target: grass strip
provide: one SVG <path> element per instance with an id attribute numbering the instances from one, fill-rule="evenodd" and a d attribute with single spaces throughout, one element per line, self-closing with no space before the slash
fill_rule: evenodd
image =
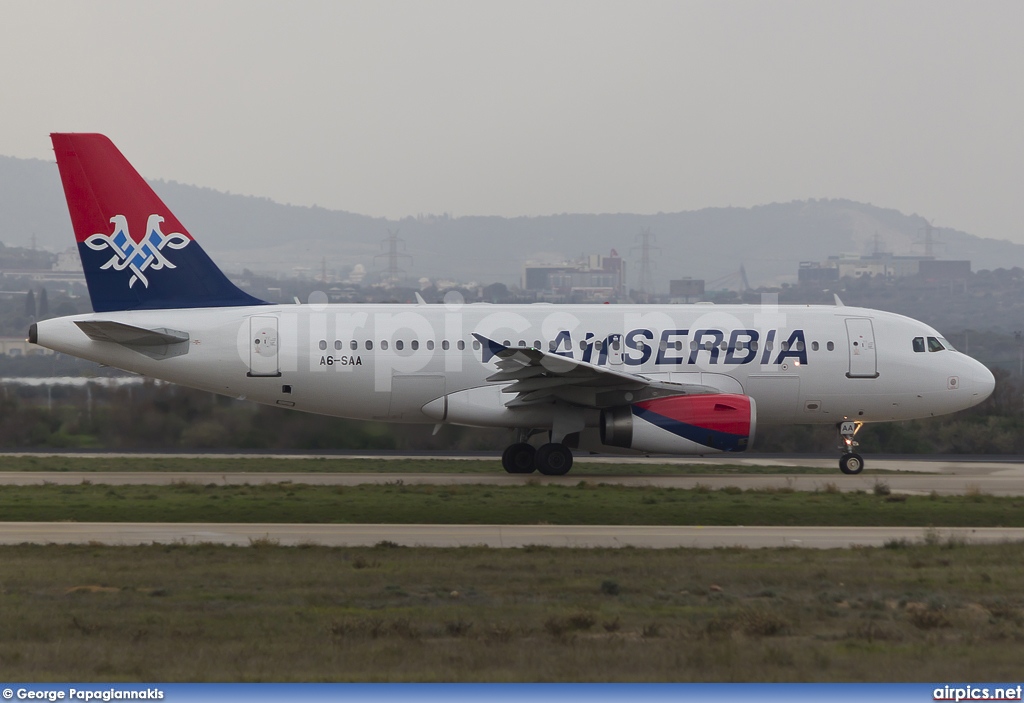
<path id="1" fill-rule="evenodd" d="M 0 521 L 361 523 L 696 525 L 792 525 L 1024 527 L 1024 498 L 977 494 L 961 496 L 919 496 L 889 495 L 884 489 L 872 493 L 798 492 L 783 488 L 743 491 L 737 487 L 684 489 L 609 485 L 582 481 L 572 487 L 535 484 L 502 487 L 415 485 L 310 486 L 290 483 L 241 485 L 178 483 L 167 486 L 50 485 L 0 487 Z"/>
<path id="2" fill-rule="evenodd" d="M 1018 643 L 1024 639 L 1024 567 L 1018 545 L 903 545 L 888 549 L 824 550 L 454 549 L 279 547 L 261 541 L 250 547 L 155 545 L 145 547 L 33 546 L 0 547 L 0 665 L 7 680 L 22 681 L 810 681 L 1018 681 L 1021 670 Z"/>
<path id="3" fill-rule="evenodd" d="M 243 458 L 208 455 L 201 458 L 168 456 L 162 457 L 88 457 L 55 455 L 35 456 L 0 455 L 0 471 L 11 472 L 46 471 L 51 472 L 230 472 L 379 473 L 471 473 L 503 474 L 499 458 L 465 459 L 434 458 L 400 459 L 326 458 L 321 457 L 295 458 L 257 456 Z M 620 463 L 591 463 L 583 461 L 577 463 L 574 473 L 583 475 L 652 474 L 837 474 L 835 467 L 753 466 L 723 462 L 719 463 L 681 464 L 677 463 L 653 464 L 624 461 Z"/>

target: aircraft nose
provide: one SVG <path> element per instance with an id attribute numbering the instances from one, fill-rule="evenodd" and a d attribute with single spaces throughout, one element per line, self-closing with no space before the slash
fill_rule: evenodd
<path id="1" fill-rule="evenodd" d="M 988 398 L 993 393 L 995 385 L 995 379 L 993 374 L 988 368 L 981 365 L 984 373 L 983 378 L 980 383 L 981 389 L 981 399 L 983 400 Z"/>
<path id="2" fill-rule="evenodd" d="M 971 392 L 971 406 L 975 405 L 985 400 L 993 393 L 995 385 L 995 378 L 991 371 L 983 364 L 974 359 L 970 359 L 970 366 L 961 379 L 961 385 Z"/>

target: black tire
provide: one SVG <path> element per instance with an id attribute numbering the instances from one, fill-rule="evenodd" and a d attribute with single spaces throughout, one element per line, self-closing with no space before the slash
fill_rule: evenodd
<path id="1" fill-rule="evenodd" d="M 842 473 L 849 475 L 856 475 L 861 473 L 864 468 L 864 460 L 859 454 L 850 452 L 842 455 L 839 462 L 839 467 Z"/>
<path id="2" fill-rule="evenodd" d="M 534 447 L 526 443 L 515 443 L 506 448 L 502 456 L 502 466 L 509 474 L 527 474 L 532 473 L 535 469 L 535 457 L 536 451 Z"/>
<path id="3" fill-rule="evenodd" d="M 573 465 L 573 457 L 570 449 L 561 443 L 549 443 L 543 445 L 536 451 L 535 462 L 537 470 L 542 474 L 558 476 L 567 474 Z"/>

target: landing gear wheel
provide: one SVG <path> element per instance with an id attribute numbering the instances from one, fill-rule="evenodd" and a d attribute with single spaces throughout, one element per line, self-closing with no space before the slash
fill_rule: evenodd
<path id="1" fill-rule="evenodd" d="M 864 460 L 859 454 L 850 452 L 842 455 L 839 462 L 839 467 L 842 473 L 849 475 L 855 475 L 861 473 L 864 467 Z"/>
<path id="2" fill-rule="evenodd" d="M 573 463 L 573 457 L 570 449 L 563 444 L 557 443 L 550 443 L 542 445 L 536 452 L 535 461 L 537 470 L 546 475 L 564 475 L 570 470 Z"/>
<path id="3" fill-rule="evenodd" d="M 509 474 L 527 474 L 532 473 L 535 469 L 535 457 L 536 451 L 534 447 L 526 443 L 520 442 L 511 445 L 504 450 L 502 457 L 502 466 Z"/>

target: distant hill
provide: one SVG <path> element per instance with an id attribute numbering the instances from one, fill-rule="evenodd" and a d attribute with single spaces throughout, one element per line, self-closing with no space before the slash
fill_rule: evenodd
<path id="1" fill-rule="evenodd" d="M 625 214 L 568 214 L 520 218 L 435 216 L 390 220 L 314 207 L 282 205 L 263 198 L 236 195 L 160 180 L 152 185 L 207 250 L 227 271 L 290 272 L 295 268 L 342 270 L 361 263 L 370 271 L 384 268 L 382 241 L 395 229 L 412 259 L 401 263 L 410 276 L 516 284 L 527 260 L 557 260 L 616 249 L 628 262 L 627 280 L 636 283 L 639 257 L 636 238 L 641 229 L 649 228 L 656 237 L 654 278 L 659 288 L 667 289 L 667 279 L 689 277 L 712 280 L 734 273 L 742 263 L 753 286 L 794 279 L 799 261 L 819 261 L 837 253 L 869 253 L 876 245 L 895 254 L 923 253 L 924 217 L 845 200 L 817 200 L 770 204 L 751 208 L 710 208 L 696 211 L 647 215 Z M 57 252 L 72 245 L 71 230 L 55 163 L 0 157 L 0 241 L 12 246 L 30 246 L 33 235 L 38 246 Z M 943 258 L 971 259 L 975 270 L 1024 266 L 1024 246 L 1006 241 L 980 238 L 957 230 L 935 228 L 936 254 Z"/>

